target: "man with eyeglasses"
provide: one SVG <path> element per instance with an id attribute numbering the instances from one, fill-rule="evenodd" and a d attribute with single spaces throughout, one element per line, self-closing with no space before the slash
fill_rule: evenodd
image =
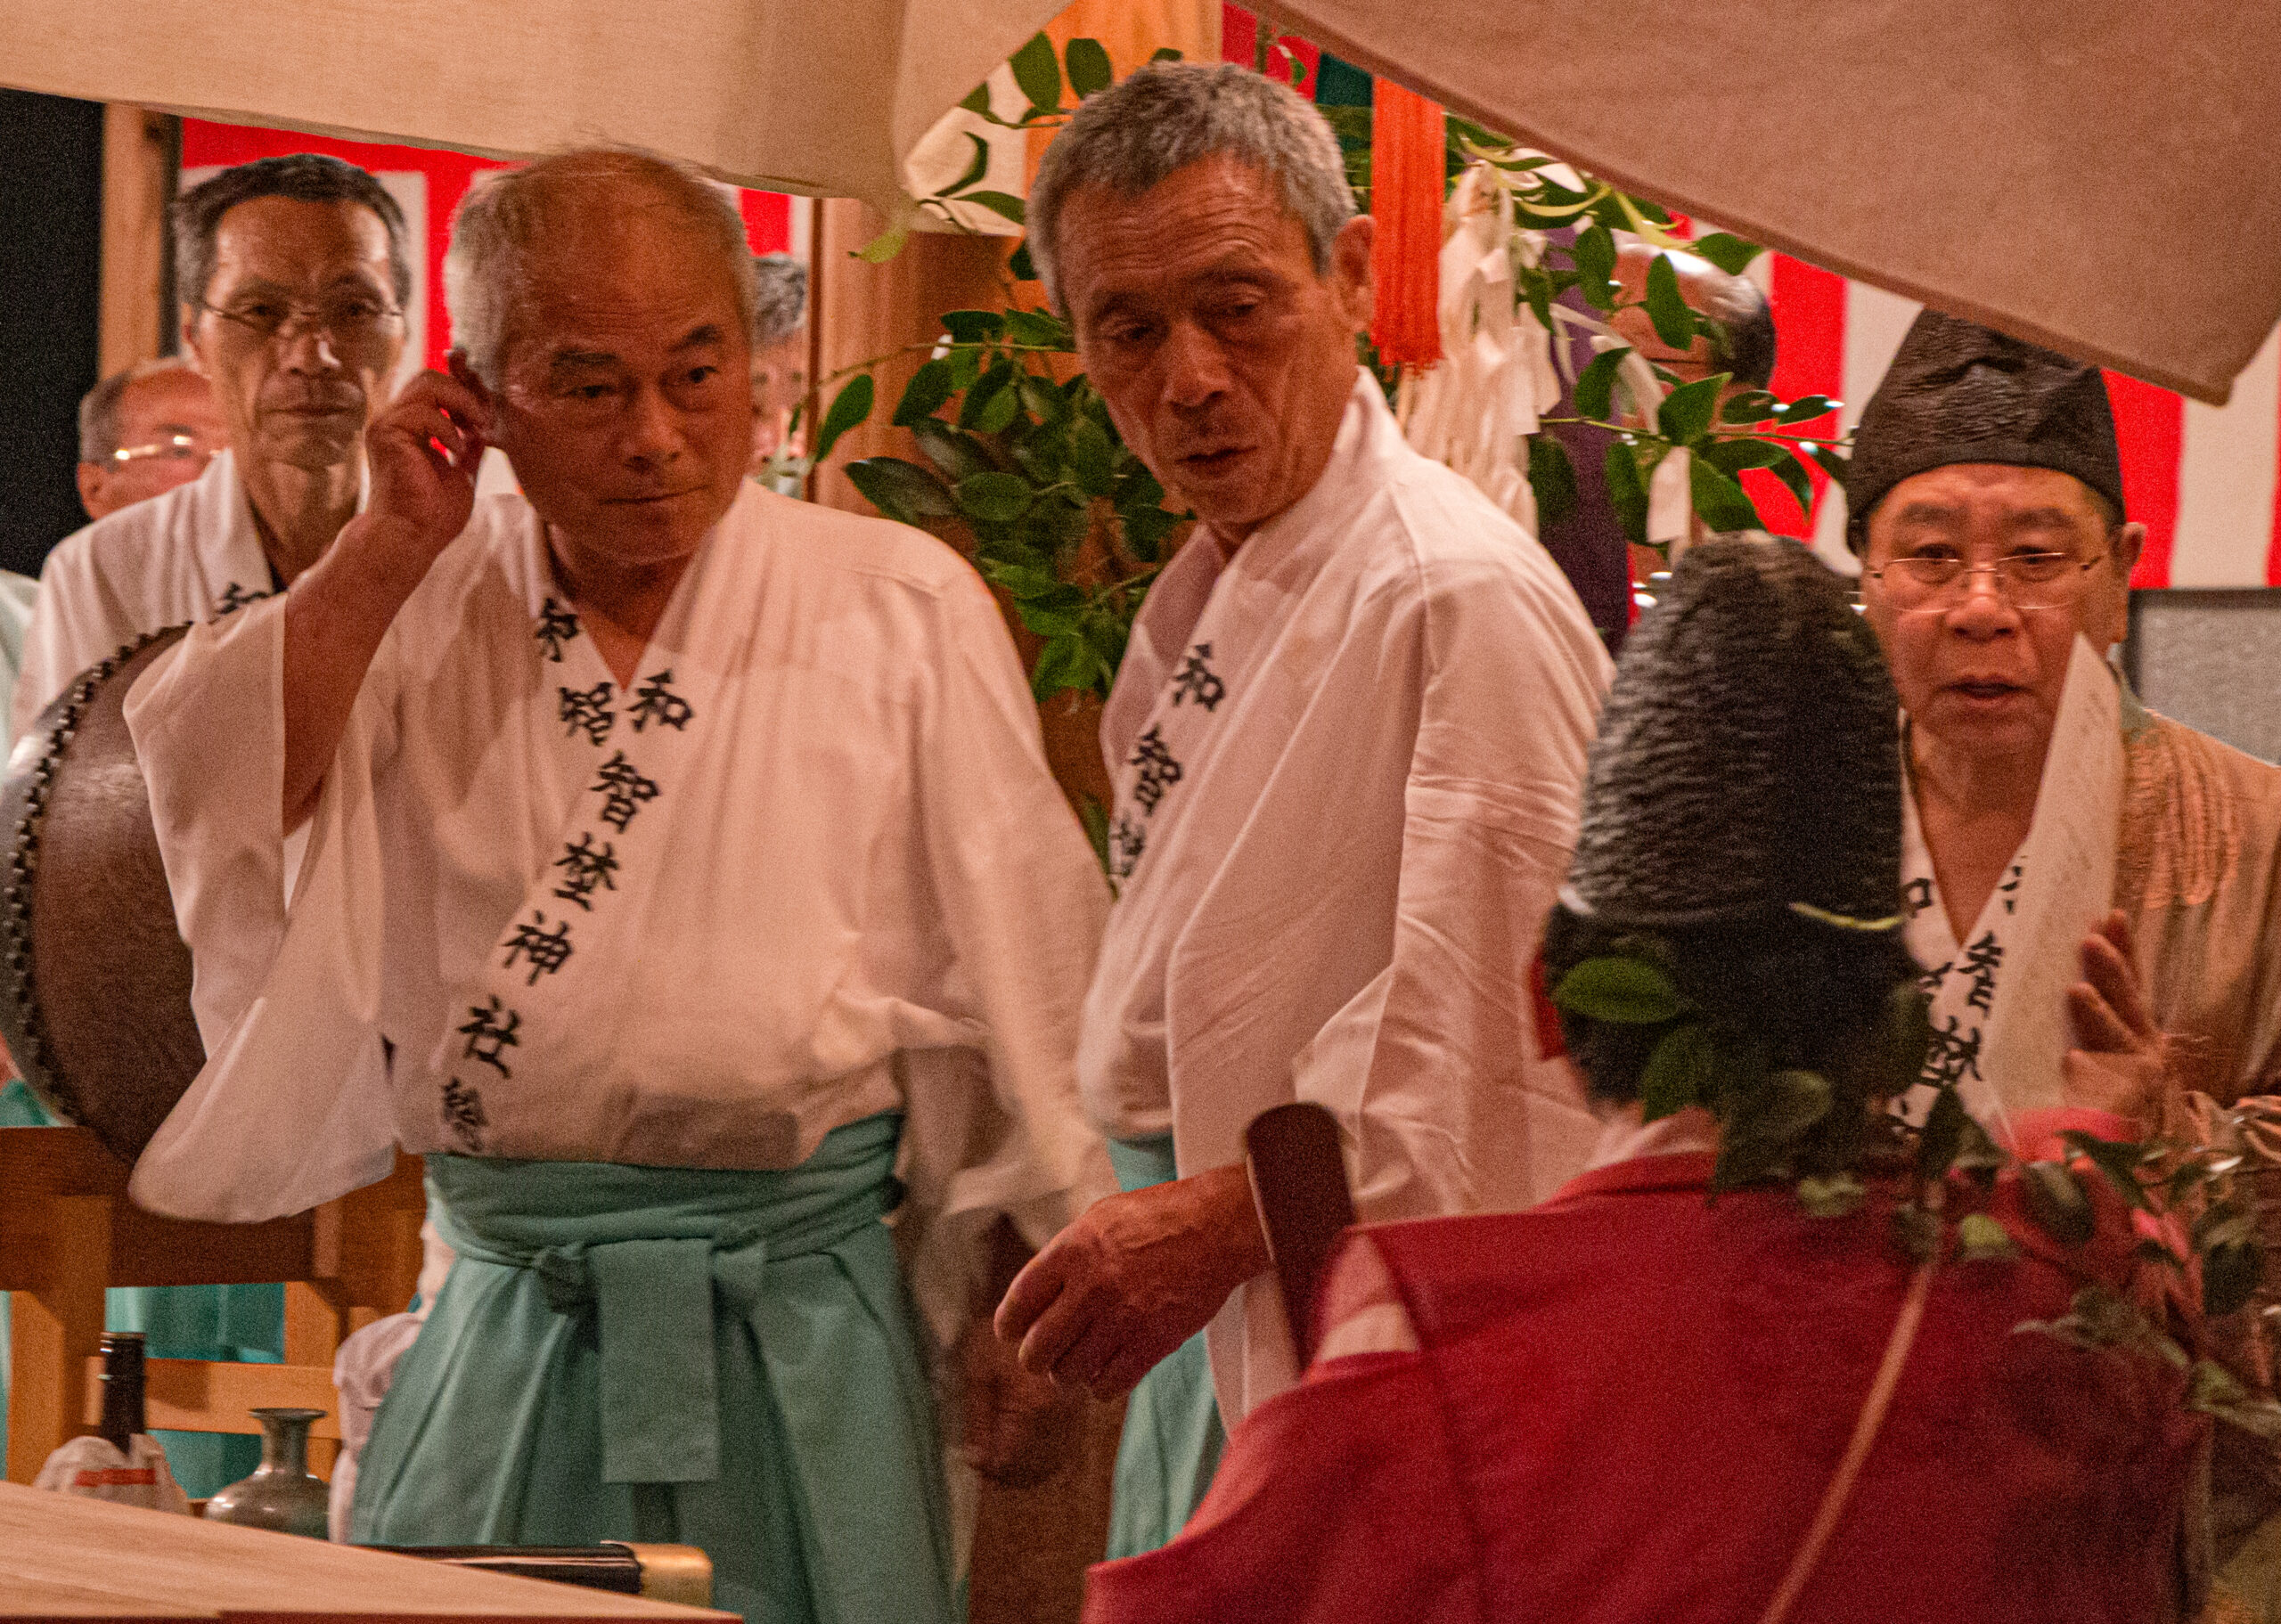
<path id="1" fill-rule="evenodd" d="M 172 212 L 184 355 L 209 387 L 226 445 L 192 481 L 107 516 L 61 543 L 49 557 L 11 712 L 19 734 L 82 672 L 145 633 L 173 624 L 214 618 L 281 590 L 321 556 L 361 504 L 365 480 L 363 430 L 388 396 L 404 345 L 412 269 L 402 210 L 373 175 L 338 159 L 306 153 L 257 160 L 222 171 L 182 195 Z M 217 448 L 206 426 L 175 425 L 104 447 L 118 466 L 183 467 L 187 454 Z"/>
<path id="2" fill-rule="evenodd" d="M 79 411 L 80 454 L 77 477 L 83 505 L 91 519 L 100 520 L 131 504 L 156 497 L 199 477 L 226 443 L 226 430 L 208 380 L 183 358 L 170 356 L 126 368 L 102 380 L 83 399 Z"/>
<path id="3" fill-rule="evenodd" d="M 154 483 L 56 546 L 45 566 L 10 711 L 19 738 L 82 673 L 146 634 L 177 624 L 213 620 L 280 592 L 324 553 L 362 504 L 365 482 L 364 428 L 386 400 L 405 340 L 403 310 L 413 276 L 402 210 L 371 174 L 333 158 L 298 153 L 227 168 L 181 195 L 172 213 L 184 351 L 209 393 L 202 419 L 178 400 L 146 421 L 135 396 L 144 388 L 193 374 L 157 369 L 127 385 L 119 431 L 92 446 L 112 469 L 174 470 L 213 452 L 201 474 L 159 495 Z M 282 1357 L 282 1287 L 257 1285 L 132 1289 L 113 1293 L 112 1328 L 144 1331 L 154 1356 L 219 1359 Z M 176 1477 L 194 1497 L 210 1494 L 258 1464 L 258 1439 L 170 1432 L 161 1438 Z M 0 1123 L 44 1118 L 28 1092 L 0 1097 Z M 92 512 L 111 479 L 91 482 L 83 461 L 80 482 Z"/>
<path id="4" fill-rule="evenodd" d="M 1889 657 L 1906 724 L 1909 943 L 1926 970 L 1937 1038 L 1930 1067 L 1961 1080 L 1967 1105 L 1994 1120 L 2048 1103 L 2040 1095 L 2104 1078 L 2118 1098 L 2196 1090 L 2223 1101 L 2281 1088 L 2281 772 L 2144 708 L 2104 661 L 2128 630 L 2128 588 L 2145 527 L 2127 521 L 2113 414 L 2097 370 L 1930 311 L 1915 324 L 1860 421 L 1848 486 L 1850 543 L 1863 559 L 1863 604 Z"/>

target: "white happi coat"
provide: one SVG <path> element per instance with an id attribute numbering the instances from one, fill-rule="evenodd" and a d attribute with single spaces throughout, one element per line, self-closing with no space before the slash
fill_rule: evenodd
<path id="1" fill-rule="evenodd" d="M 20 738 L 47 705 L 85 672 L 149 632 L 189 622 L 210 621 L 274 593 L 275 585 L 232 453 L 216 455 L 200 478 L 94 522 L 59 543 L 47 558 L 12 706 L 12 731 Z"/>
<path id="2" fill-rule="evenodd" d="M 1360 1212 L 1369 1220 L 1525 1207 L 1582 1169 L 1599 1130 L 1566 1062 L 1540 1054 L 1531 969 L 1574 840 L 1585 756 L 1611 665 L 1571 588 L 1542 548 L 1468 481 L 1406 445 L 1373 379 L 1360 372 L 1329 463 L 1313 489 L 1227 555 L 1207 531 L 1185 544 L 1145 601 L 1101 725 L 1103 749 L 1116 788 L 1111 865 L 1124 878 L 1088 1002 L 1079 1070 L 1089 1112 L 1109 1135 L 1131 1139 L 1171 1130 L 1183 1176 L 1241 1161 L 1244 1129 L 1259 1112 L 1296 1098 L 1322 1103 L 1338 1117 Z M 1296 1378 L 1277 1289 L 1266 1276 L 1239 1290 L 1209 1328 L 1216 1391 L 1228 1425 Z"/>
<path id="3" fill-rule="evenodd" d="M 1098 867 L 1043 762 L 1034 705 L 993 600 L 969 566 L 920 532 L 792 502 L 748 485 L 691 564 L 625 692 L 552 585 L 539 521 L 519 494 L 490 496 L 399 613 L 373 661 L 323 791 L 290 910 L 282 908 L 282 601 L 199 628 L 140 681 L 127 705 L 180 920 L 196 961 L 195 1006 L 210 1060 L 135 1168 L 134 1196 L 158 1211 L 237 1221 L 302 1209 L 386 1173 L 394 1149 L 722 1169 L 792 1167 L 837 1126 L 884 1111 L 903 1111 L 904 1244 L 922 1309 L 939 1334 L 964 1318 L 967 1241 L 997 1212 L 1040 1242 L 1109 1181 L 1073 1080 L 1076 1020 L 1108 899 Z"/>

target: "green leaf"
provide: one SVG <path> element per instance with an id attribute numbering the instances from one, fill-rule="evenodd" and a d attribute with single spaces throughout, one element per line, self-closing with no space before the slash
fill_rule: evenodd
<path id="1" fill-rule="evenodd" d="M 997 471 L 996 466 L 974 437 L 934 418 L 922 419 L 910 426 L 921 451 L 948 481 L 953 484 L 980 473 Z"/>
<path id="2" fill-rule="evenodd" d="M 1040 278 L 1030 252 L 1029 246 L 1026 238 L 1015 249 L 1007 261 L 1008 273 L 1018 282 L 1037 282 Z"/>
<path id="3" fill-rule="evenodd" d="M 1657 420 L 1657 433 L 1677 445 L 1690 445 L 1707 434 L 1716 411 L 1720 391 L 1729 380 L 1729 374 L 1719 374 L 1680 386 L 1670 392 L 1660 404 Z"/>
<path id="4" fill-rule="evenodd" d="M 1002 338 L 1006 330 L 1005 314 L 997 311 L 969 309 L 945 312 L 941 318 L 941 326 L 955 343 L 968 345 L 990 343 Z"/>
<path id="5" fill-rule="evenodd" d="M 1721 421 L 1730 424 L 1750 424 L 1766 420 L 1774 416 L 1782 405 L 1778 397 L 1762 389 L 1747 389 L 1736 394 L 1722 404 L 1720 414 Z"/>
<path id="6" fill-rule="evenodd" d="M 903 250 L 908 241 L 909 231 L 902 227 L 892 227 L 861 248 L 852 251 L 850 256 L 868 264 L 881 264 L 892 259 Z"/>
<path id="7" fill-rule="evenodd" d="M 1534 494 L 1540 524 L 1559 522 L 1575 510 L 1578 503 L 1576 476 L 1567 451 L 1556 437 L 1547 432 L 1528 437 L 1528 477 Z"/>
<path id="8" fill-rule="evenodd" d="M 845 385 L 834 397 L 821 425 L 812 459 L 819 465 L 828 456 L 838 439 L 848 430 L 863 423 L 869 417 L 874 404 L 875 384 L 870 373 L 860 373 Z"/>
<path id="9" fill-rule="evenodd" d="M 2010 1163 L 2012 1158 L 1987 1132 L 1980 1123 L 1967 1115 L 1961 1125 L 1958 1147 L 1950 1164 L 1954 1170 L 1971 1174 L 1985 1182 L 1991 1182 L 1996 1173 Z"/>
<path id="10" fill-rule="evenodd" d="M 1795 400 L 1783 408 L 1777 420 L 1781 426 L 1792 427 L 1809 422 L 1838 409 L 1840 404 L 1819 394 Z"/>
<path id="11" fill-rule="evenodd" d="M 1781 479 L 1798 506 L 1801 513 L 1810 521 L 1813 511 L 1813 492 L 1810 475 L 1796 455 L 1785 448 L 1782 456 L 1767 465 L 1775 475 Z"/>
<path id="12" fill-rule="evenodd" d="M 1074 340 L 1069 328 L 1056 316 L 1045 312 L 1014 310 L 1007 313 L 1007 336 L 1011 342 L 1027 346 L 1074 351 Z"/>
<path id="13" fill-rule="evenodd" d="M 1668 1032 L 1652 1051 L 1641 1074 L 1642 1121 L 1652 1122 L 1704 1103 L 1714 1064 L 1711 1039 L 1700 1023 L 1688 1023 Z"/>
<path id="14" fill-rule="evenodd" d="M 876 457 L 852 461 L 845 470 L 858 491 L 887 517 L 914 526 L 928 518 L 949 518 L 958 510 L 951 494 L 933 474 L 916 464 L 894 457 Z"/>
<path id="15" fill-rule="evenodd" d="M 1831 1109 L 1834 1096 L 1828 1081 L 1819 1073 L 1793 1068 L 1772 1072 L 1744 1117 L 1751 1131 L 1787 1145 L 1825 1118 Z"/>
<path id="16" fill-rule="evenodd" d="M 969 517 L 988 523 L 1009 523 L 1020 518 L 1030 507 L 1034 495 L 1030 484 L 1017 475 L 1001 472 L 978 474 L 960 481 L 955 489 L 959 509 Z"/>
<path id="17" fill-rule="evenodd" d="M 1896 1241 L 1911 1260 L 1921 1264 L 1934 1258 L 1939 1242 L 1941 1222 L 1936 1215 L 1912 1203 L 1900 1205 L 1893 1210 L 1892 1220 Z"/>
<path id="18" fill-rule="evenodd" d="M 1108 54 L 1098 39 L 1080 37 L 1070 40 L 1065 51 L 1068 81 L 1074 94 L 1082 99 L 1107 87 L 1113 82 L 1114 71 Z"/>
<path id="19" fill-rule="evenodd" d="M 2059 1137 L 2068 1147 L 2091 1160 L 2130 1204 L 2152 1212 L 2152 1204 L 2137 1174 L 2146 1155 L 2146 1147 L 2139 1143 L 2107 1140 L 2080 1130 L 2064 1130 Z"/>
<path id="20" fill-rule="evenodd" d="M 1154 52 L 1149 59 L 1152 63 L 1165 61 L 1176 61 L 1183 60 L 1183 53 L 1177 49 L 1170 47 L 1160 47 Z"/>
<path id="21" fill-rule="evenodd" d="M 1859 1208 L 1866 1194 L 1864 1187 L 1850 1174 L 1843 1171 L 1825 1177 L 1810 1177 L 1801 1179 L 1796 1187 L 1796 1197 L 1811 1217 L 1832 1218 L 1847 1216 Z"/>
<path id="22" fill-rule="evenodd" d="M 993 404 L 998 395 L 1012 389 L 1017 373 L 1012 361 L 1000 359 L 966 392 L 958 417 L 958 427 L 969 430 L 977 429 L 982 413 Z"/>
<path id="23" fill-rule="evenodd" d="M 1639 468 L 1636 452 L 1630 444 L 1620 438 L 1607 447 L 1604 461 L 1604 474 L 1611 502 L 1629 540 L 1638 544 L 1646 545 L 1648 498 L 1647 484 Z"/>
<path id="24" fill-rule="evenodd" d="M 1109 495 L 1113 486 L 1114 450 L 1108 436 L 1090 417 L 1080 416 L 1070 431 L 1067 445 L 1067 466 L 1074 479 L 1088 496 L 1099 497 Z"/>
<path id="25" fill-rule="evenodd" d="M 1011 426 L 1021 409 L 1022 400 L 1018 383 L 1009 381 L 987 396 L 970 426 L 978 434 L 1000 434 Z"/>
<path id="26" fill-rule="evenodd" d="M 1573 394 L 1579 415 L 1597 420 L 1607 420 L 1610 415 L 1612 389 L 1620 366 L 1632 352 L 1629 347 L 1620 346 L 1598 355 L 1579 376 Z"/>
<path id="27" fill-rule="evenodd" d="M 1077 807 L 1078 815 L 1099 862 L 1105 871 L 1109 868 L 1108 840 L 1109 820 L 1108 812 L 1098 798 L 1089 793 L 1080 796 Z"/>
<path id="28" fill-rule="evenodd" d="M 1650 263 L 1646 280 L 1645 301 L 1647 313 L 1658 338 L 1665 344 L 1684 353 L 1691 348 L 1696 336 L 1696 315 L 1684 301 L 1669 254 L 1659 252 Z"/>
<path id="29" fill-rule="evenodd" d="M 986 82 L 976 86 L 958 105 L 964 110 L 987 115 L 991 110 L 991 98 L 989 86 Z"/>
<path id="30" fill-rule="evenodd" d="M 1810 453 L 1828 477 L 1838 483 L 1841 489 L 1844 486 L 1850 469 L 1850 459 L 1833 446 L 1816 444 L 1809 448 Z"/>
<path id="31" fill-rule="evenodd" d="M 2021 1169 L 2021 1189 L 2030 1216 L 2047 1235 L 2068 1246 L 2081 1245 L 2091 1237 L 2096 1224 L 2089 1202 L 2070 1171 L 2057 1162 L 2036 1162 Z"/>
<path id="32" fill-rule="evenodd" d="M 1746 437 L 1729 437 L 1706 441 L 1696 446 L 1696 454 L 1721 472 L 1734 477 L 1745 469 L 1770 467 L 1789 455 L 1786 448 L 1778 444 Z"/>
<path id="33" fill-rule="evenodd" d="M 1928 1182 L 1945 1177 L 1961 1146 L 1963 1126 L 1968 1117 L 1957 1089 L 1950 1086 L 1939 1089 L 1919 1137 L 1917 1162 L 1918 1175 Z"/>
<path id="34" fill-rule="evenodd" d="M 1017 386 L 1023 406 L 1042 424 L 1050 426 L 1057 423 L 1068 415 L 1068 404 L 1063 389 L 1048 379 L 1025 372 L 1018 380 Z"/>
<path id="35" fill-rule="evenodd" d="M 1100 655 L 1082 634 L 1073 632 L 1050 638 L 1042 649 L 1032 673 L 1033 694 L 1040 704 L 1065 690 L 1090 690 L 1096 681 L 1101 664 Z"/>
<path id="36" fill-rule="evenodd" d="M 1596 224 L 1578 234 L 1571 249 L 1571 259 L 1583 277 L 1578 287 L 1589 303 L 1603 313 L 1611 309 L 1614 301 L 1611 285 L 1617 257 L 1614 239 L 1606 225 Z"/>
<path id="37" fill-rule="evenodd" d="M 1607 955 L 1585 960 L 1566 972 L 1553 992 L 1554 1002 L 1561 1008 L 1589 1018 L 1623 1024 L 1651 1024 L 1675 1018 L 1688 1008 L 1675 985 L 1660 967 L 1641 959 Z"/>
<path id="38" fill-rule="evenodd" d="M 1713 531 L 1721 533 L 1761 528 L 1760 516 L 1738 484 L 1698 458 L 1691 461 L 1689 470 L 1691 495 L 1695 510 Z"/>
<path id="39" fill-rule="evenodd" d="M 969 131 L 965 137 L 974 144 L 975 151 L 969 167 L 958 180 L 943 191 L 953 193 L 960 192 L 981 181 L 989 166 L 990 147 L 981 137 Z"/>
<path id="40" fill-rule="evenodd" d="M 1764 250 L 1761 246 L 1728 233 L 1713 233 L 1688 243 L 1688 250 L 1730 274 L 1738 275 Z"/>
<path id="41" fill-rule="evenodd" d="M 2019 1255 L 2018 1248 L 2008 1233 L 1997 1220 L 1983 1212 L 1966 1215 L 1958 1225 L 1959 1255 L 1965 1261 L 1990 1261 L 2012 1260 Z"/>
<path id="42" fill-rule="evenodd" d="M 2210 1317 L 2222 1317 L 2246 1307 L 2263 1278 L 2263 1249 L 2255 1238 L 2225 1241 L 2202 1254 L 2203 1310 Z"/>
<path id="43" fill-rule="evenodd" d="M 1127 551 L 1136 559 L 1151 563 L 1158 561 L 1162 542 L 1187 518 L 1152 504 L 1120 510 L 1120 521 L 1124 533 Z"/>
<path id="44" fill-rule="evenodd" d="M 1008 60 L 1017 83 L 1034 110 L 1050 113 L 1059 107 L 1062 86 L 1060 67 L 1051 42 L 1042 31 L 1034 36 Z"/>
<path id="45" fill-rule="evenodd" d="M 979 190 L 963 193 L 955 200 L 979 205 L 1018 224 L 1026 224 L 1026 208 L 1022 200 L 995 190 Z"/>
<path id="46" fill-rule="evenodd" d="M 932 415 L 947 402 L 952 392 L 952 373 L 947 359 L 936 358 L 924 363 L 913 375 L 895 409 L 892 420 L 896 427 L 906 427 Z"/>

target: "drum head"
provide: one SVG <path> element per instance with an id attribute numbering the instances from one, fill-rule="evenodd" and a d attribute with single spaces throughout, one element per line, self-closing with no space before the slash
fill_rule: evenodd
<path id="1" fill-rule="evenodd" d="M 188 629 L 175 627 L 151 635 L 85 674 L 49 706 L 11 757 L 0 806 L 12 854 L 1 883 L 0 1031 L 31 1089 L 61 1118 L 88 1128 L 112 1152 L 131 1164 L 194 1079 L 205 1060 L 191 1004 L 192 958 L 178 932 L 142 774 L 122 711 L 135 678 Z"/>

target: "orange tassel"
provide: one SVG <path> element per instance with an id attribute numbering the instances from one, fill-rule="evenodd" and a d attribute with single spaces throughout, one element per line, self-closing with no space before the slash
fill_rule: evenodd
<path id="1" fill-rule="evenodd" d="M 1445 115 L 1442 107 L 1382 77 L 1373 86 L 1371 170 L 1373 216 L 1377 225 L 1371 260 L 1377 285 L 1371 337 L 1385 361 L 1427 366 L 1442 359 L 1438 323 L 1438 271 L 1445 184 Z"/>

